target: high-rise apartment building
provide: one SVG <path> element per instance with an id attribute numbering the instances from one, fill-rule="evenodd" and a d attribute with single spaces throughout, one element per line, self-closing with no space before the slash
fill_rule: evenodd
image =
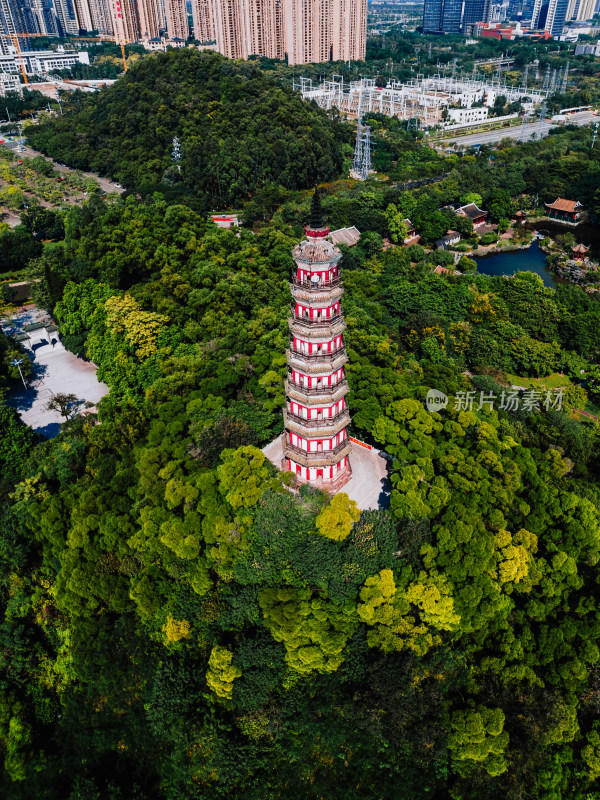
<path id="1" fill-rule="evenodd" d="M 548 31 L 555 39 L 561 35 L 567 16 L 569 0 L 535 0 L 532 14 L 531 27 Z"/>
<path id="2" fill-rule="evenodd" d="M 594 16 L 596 4 L 596 0 L 569 0 L 568 8 L 566 18 L 567 22 L 572 20 L 581 21 L 591 20 Z"/>
<path id="3" fill-rule="evenodd" d="M 215 29 L 213 9 L 213 5 L 211 0 L 192 0 L 192 15 L 194 34 L 194 38 L 200 42 L 211 42 L 215 40 Z"/>
<path id="4" fill-rule="evenodd" d="M 366 51 L 366 0 L 213 0 L 213 12 L 215 35 L 218 51 L 231 58 L 246 58 L 251 55 L 260 55 L 271 58 L 282 59 L 287 58 L 290 65 L 333 60 L 364 60 Z"/>
<path id="5" fill-rule="evenodd" d="M 461 31 L 463 0 L 425 0 L 424 6 L 423 23 L 423 33 L 432 33 L 455 34 Z"/>
<path id="6" fill-rule="evenodd" d="M 61 32 L 59 20 L 56 12 L 51 0 L 23 0 L 19 5 L 19 14 L 23 22 L 22 32 L 34 33 L 38 33 L 45 36 L 58 36 Z"/>
<path id="7" fill-rule="evenodd" d="M 86 31 L 93 31 L 94 27 L 92 19 L 90 6 L 88 0 L 74 0 L 75 6 L 75 10 L 79 26 L 80 29 Z"/>
<path id="8" fill-rule="evenodd" d="M 465 34 L 472 34 L 473 25 L 477 22 L 482 22 L 487 23 L 491 21 L 490 17 L 491 5 L 490 0 L 465 0 L 462 23 L 462 29 Z"/>
<path id="9" fill-rule="evenodd" d="M 26 32 L 26 28 L 19 8 L 10 0 L 0 0 L 0 25 L 2 33 L 10 35 L 19 32 Z"/>
<path id="10" fill-rule="evenodd" d="M 189 28 L 186 4 L 186 0 L 166 0 L 166 26 L 169 39 L 179 38 L 184 41 L 188 39 L 190 33 Z"/>
<path id="11" fill-rule="evenodd" d="M 138 17 L 135 0 L 110 0 L 111 18 L 114 36 L 118 43 L 131 43 L 136 41 L 140 38 Z"/>
<path id="12" fill-rule="evenodd" d="M 54 5 L 57 17 L 59 21 L 61 35 L 72 35 L 77 36 L 79 29 L 79 25 L 76 14 L 74 5 L 72 0 L 54 0 Z"/>
<path id="13" fill-rule="evenodd" d="M 218 52 L 229 58 L 247 58 L 249 53 L 244 47 L 246 41 L 241 4 L 240 0 L 213 0 L 213 11 L 216 43 Z"/>
<path id="14" fill-rule="evenodd" d="M 159 36 L 160 23 L 157 0 L 137 0 L 137 5 L 139 32 L 140 39 L 151 39 Z"/>
<path id="15" fill-rule="evenodd" d="M 90 12 L 92 24 L 91 30 L 95 30 L 102 34 L 109 35 L 113 35 L 113 27 L 111 13 L 110 0 L 87 0 Z"/>

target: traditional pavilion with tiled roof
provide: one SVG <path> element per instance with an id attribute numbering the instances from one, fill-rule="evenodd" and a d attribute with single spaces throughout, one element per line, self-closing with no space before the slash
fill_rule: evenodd
<path id="1" fill-rule="evenodd" d="M 545 204 L 547 211 L 547 217 L 558 220 L 570 224 L 576 224 L 580 219 L 583 206 L 580 202 L 561 198 L 557 198 L 553 203 Z"/>
<path id="2" fill-rule="evenodd" d="M 586 255 L 590 248 L 590 246 L 586 246 L 582 243 L 578 243 L 571 248 L 572 256 L 573 260 L 583 260 L 586 256 Z"/>
<path id="3" fill-rule="evenodd" d="M 407 228 L 407 232 L 403 240 L 404 244 L 407 245 L 415 244 L 419 242 L 421 237 L 416 232 L 416 230 L 410 219 L 406 218 L 403 221 Z"/>
<path id="4" fill-rule="evenodd" d="M 475 203 L 470 203 L 460 207 L 454 212 L 459 216 L 465 217 L 471 220 L 475 228 L 485 223 L 488 213 L 477 207 Z"/>

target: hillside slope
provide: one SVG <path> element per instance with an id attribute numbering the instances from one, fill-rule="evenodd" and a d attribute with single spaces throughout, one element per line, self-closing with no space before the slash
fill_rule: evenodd
<path id="1" fill-rule="evenodd" d="M 128 74 L 100 94 L 86 97 L 78 94 L 69 99 L 65 114 L 28 130 L 33 145 L 52 157 L 71 166 L 110 175 L 129 188 L 141 190 L 180 182 L 208 199 L 211 204 L 221 206 L 246 199 L 265 183 L 279 184 L 287 188 L 308 188 L 316 182 L 334 178 L 342 168 L 343 128 L 319 109 L 302 101 L 299 95 L 279 84 L 253 64 L 232 62 L 215 53 L 184 49 L 143 58 Z M 171 156 L 174 135 L 180 139 L 182 151 L 181 175 L 174 165 Z"/>

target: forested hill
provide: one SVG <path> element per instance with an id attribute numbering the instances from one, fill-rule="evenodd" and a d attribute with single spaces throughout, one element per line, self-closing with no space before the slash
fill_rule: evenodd
<path id="1" fill-rule="evenodd" d="M 28 130 L 31 144 L 60 162 L 112 176 L 128 188 L 148 191 L 162 183 L 169 185 L 183 181 L 183 185 L 206 197 L 212 205 L 221 206 L 246 199 L 267 182 L 290 188 L 305 188 L 338 175 L 342 166 L 343 127 L 250 63 L 234 63 L 215 53 L 184 49 L 142 58 L 128 74 L 100 94 L 87 97 L 79 94 L 68 100 L 65 114 Z M 182 147 L 181 175 L 171 159 L 173 137 L 178 136 Z"/>

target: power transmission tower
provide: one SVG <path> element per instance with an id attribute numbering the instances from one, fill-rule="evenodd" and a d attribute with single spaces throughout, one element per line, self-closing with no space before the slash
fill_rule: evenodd
<path id="1" fill-rule="evenodd" d="M 430 40 L 428 50 L 428 59 L 431 60 L 432 54 L 432 43 Z"/>
<path id="2" fill-rule="evenodd" d="M 362 146 L 362 161 L 360 173 L 362 180 L 366 180 L 369 176 L 372 167 L 371 158 L 371 150 L 370 127 L 365 125 Z"/>
<path id="3" fill-rule="evenodd" d="M 568 84 L 569 62 L 567 62 L 563 78 L 562 87 L 562 94 L 566 93 L 568 85 Z"/>
<path id="4" fill-rule="evenodd" d="M 181 161 L 182 156 L 181 151 L 180 143 L 178 137 L 174 137 L 172 143 L 172 160 L 177 163 L 177 162 Z"/>
<path id="5" fill-rule="evenodd" d="M 546 93 L 549 89 L 550 85 L 550 66 L 548 63 L 546 73 L 542 84 L 541 91 Z"/>
<path id="6" fill-rule="evenodd" d="M 591 148 L 589 149 L 593 149 L 594 147 L 597 135 L 599 123 L 597 121 L 594 125 L 593 135 L 592 137 Z"/>
<path id="7" fill-rule="evenodd" d="M 356 141 L 353 162 L 353 170 L 358 174 L 360 173 L 362 162 L 362 124 L 361 126 L 363 112 L 362 103 L 362 87 L 359 89 L 357 115 L 357 126 Z"/>
<path id="8" fill-rule="evenodd" d="M 408 132 L 412 131 L 417 132 L 419 129 L 419 121 L 418 117 L 412 117 L 408 119 L 407 128 Z"/>
<path id="9" fill-rule="evenodd" d="M 538 126 L 538 138 L 541 138 L 543 131 L 543 124 L 545 120 L 547 112 L 547 106 L 545 100 L 540 107 Z"/>
<path id="10" fill-rule="evenodd" d="M 527 87 L 528 79 L 528 75 L 529 65 L 526 65 L 525 68 L 524 72 L 524 76 L 523 81 L 525 90 Z"/>
<path id="11" fill-rule="evenodd" d="M 361 167 L 362 163 L 362 135 L 360 117 L 357 123 L 356 141 L 353 159 L 353 171 L 358 174 L 360 174 Z"/>
<path id="12" fill-rule="evenodd" d="M 359 119 L 356 142 L 353 160 L 353 171 L 357 179 L 362 180 L 366 180 L 369 176 L 372 167 L 371 156 L 371 148 L 370 127 L 366 125 L 362 125 Z"/>
<path id="13" fill-rule="evenodd" d="M 555 90 L 556 82 L 556 70 L 555 68 L 552 72 L 552 76 L 550 84 L 549 91 L 550 95 L 554 94 Z"/>

